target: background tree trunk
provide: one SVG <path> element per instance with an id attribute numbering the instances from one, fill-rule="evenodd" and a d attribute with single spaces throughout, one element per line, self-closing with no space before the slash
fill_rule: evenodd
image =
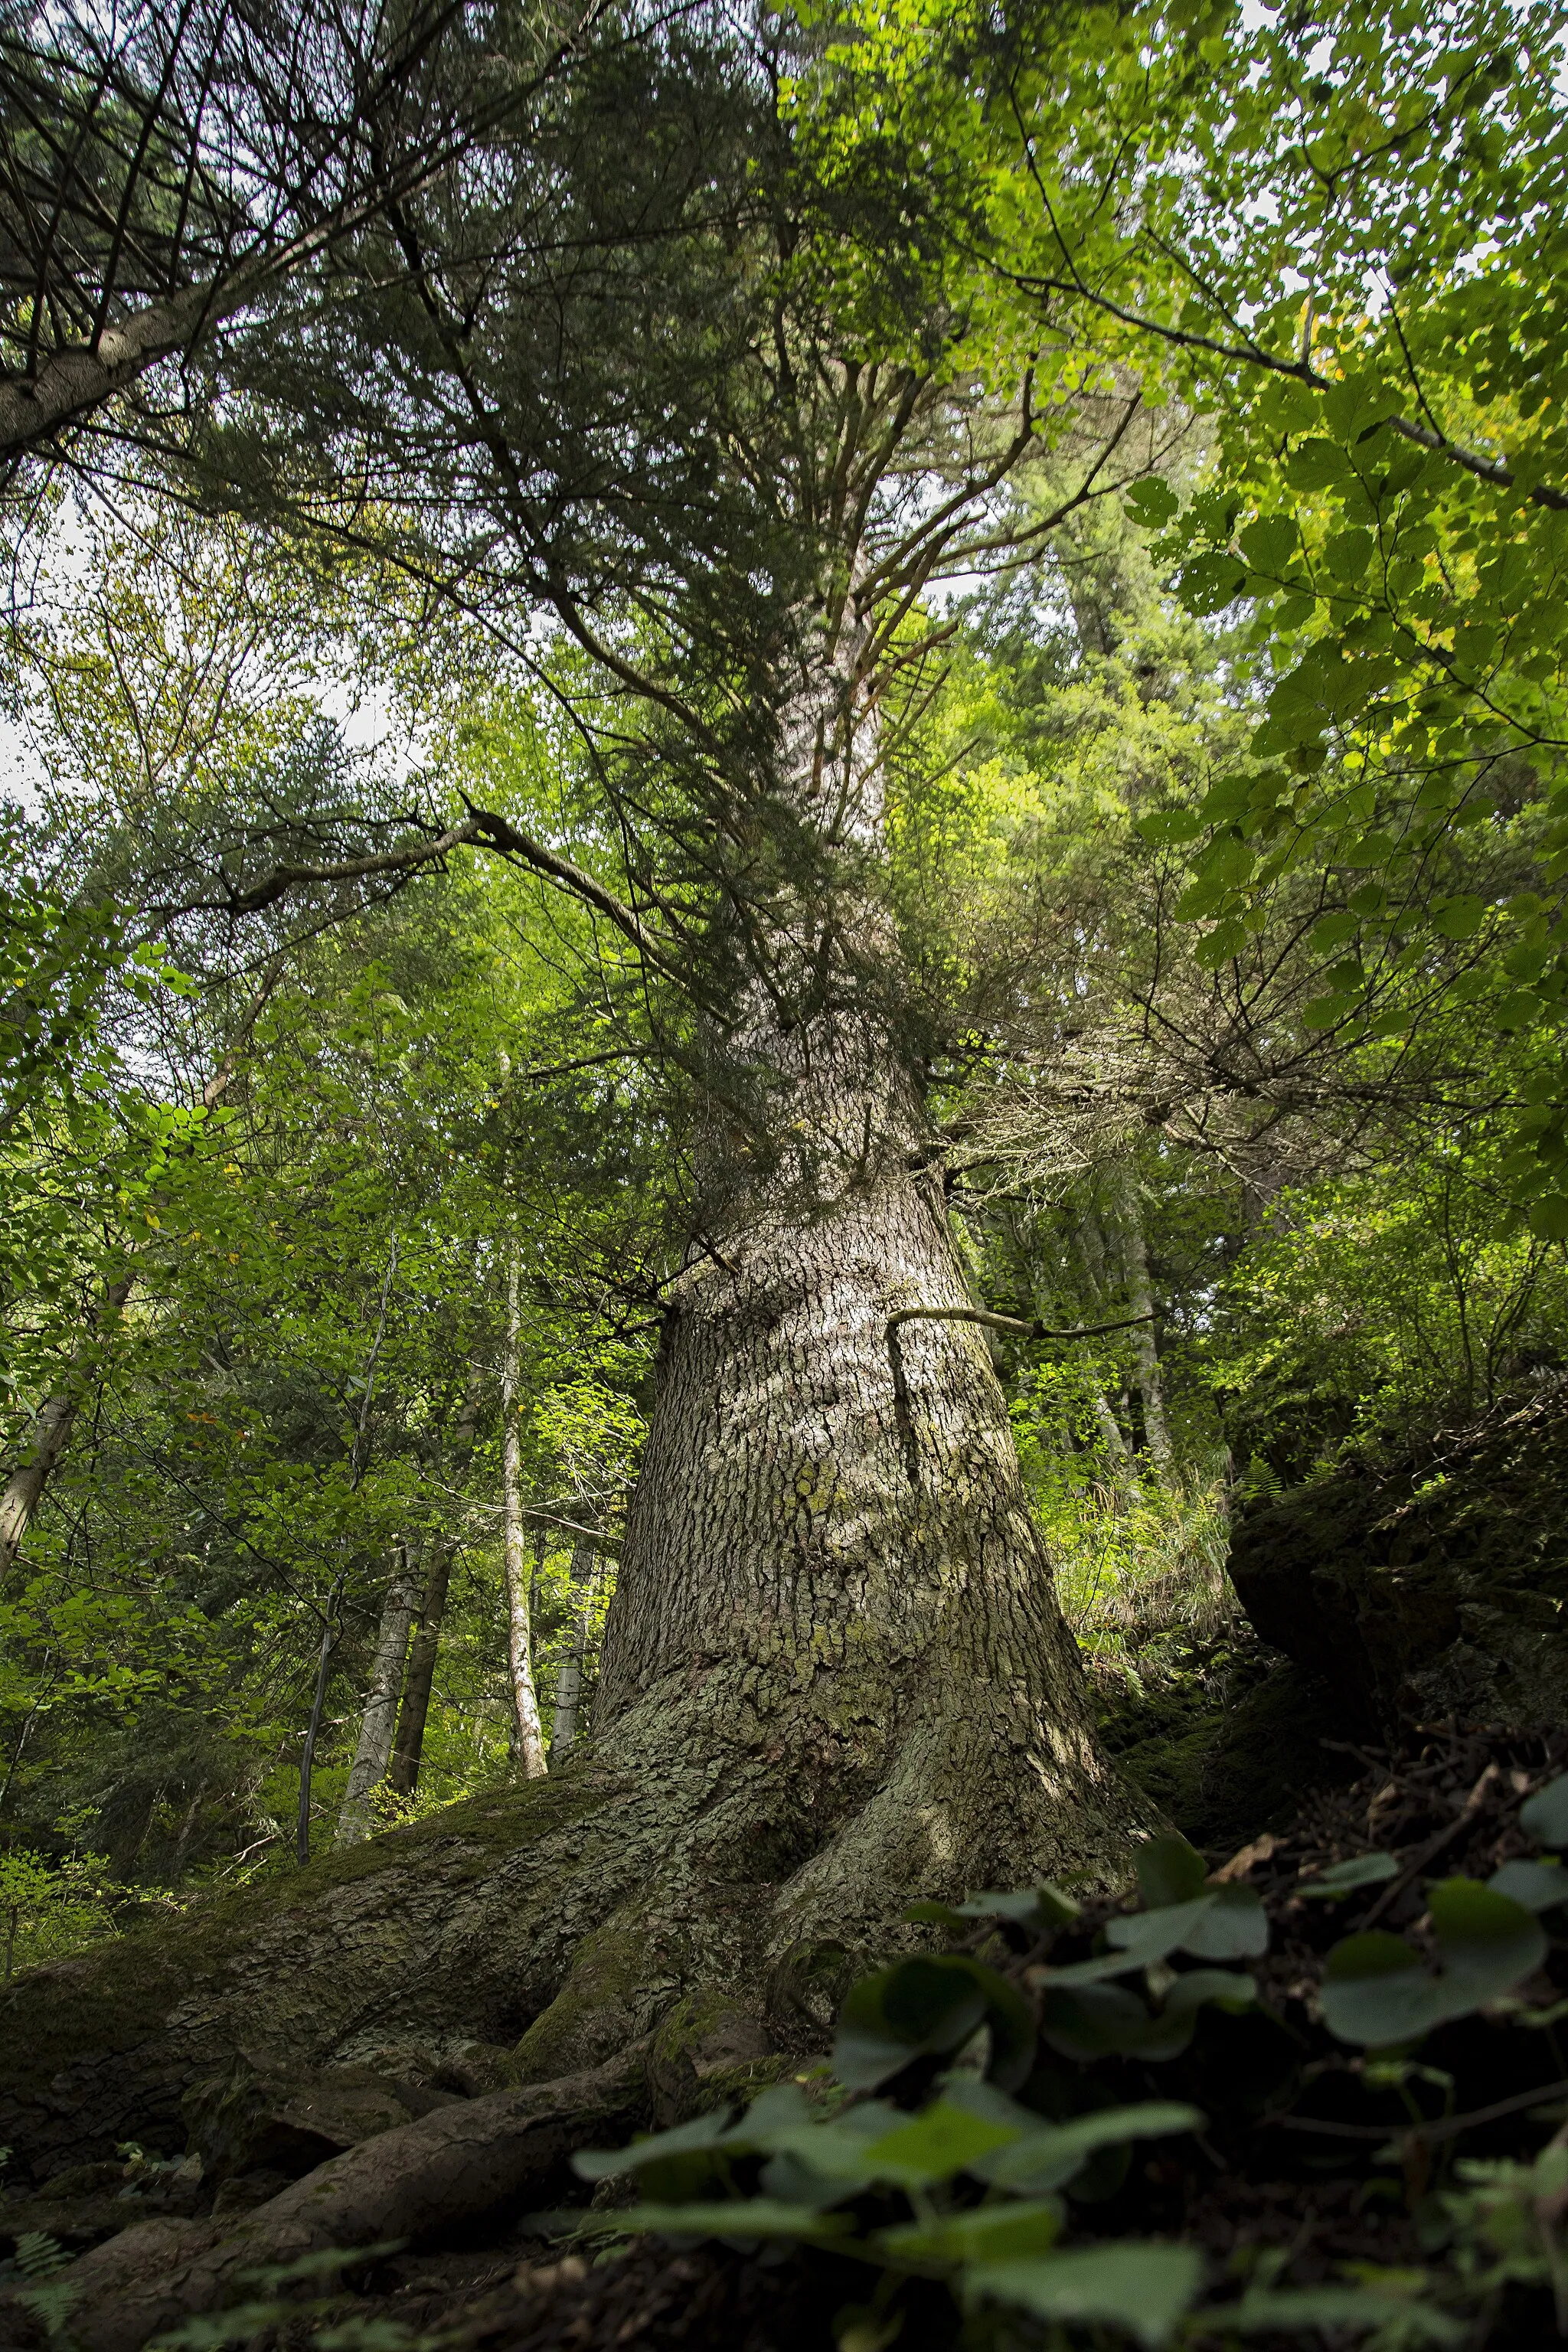
<path id="1" fill-rule="evenodd" d="M 388 1784 L 400 1797 L 410 1798 L 416 1793 L 450 1574 L 458 1549 L 452 1538 L 439 1535 L 432 1539 L 425 1590 L 419 1606 L 417 1629 L 412 1644 L 394 1748 L 386 1776 Z"/>
<path id="2" fill-rule="evenodd" d="M 581 1596 L 569 1630 L 569 1645 L 558 1672 L 549 1757 L 552 1768 L 574 1746 L 577 1731 L 577 1714 L 588 1641 L 593 1595 L 597 1578 L 597 1549 L 586 1537 L 578 1537 L 574 1541 L 570 1568 L 570 1580 L 574 1594 Z"/>
<path id="3" fill-rule="evenodd" d="M 408 1800 L 416 1793 L 451 1571 L 460 1547 L 456 1534 L 437 1534 L 430 1543 L 426 1578 L 411 1652 L 393 1754 L 386 1777 L 395 1793 Z M 449 1465 L 450 1484 L 460 1488 L 469 1472 L 477 1433 L 482 1383 L 475 1372 L 468 1381 L 453 1437 Z"/>
<path id="4" fill-rule="evenodd" d="M 548 1768 L 532 1669 L 530 1595 L 525 1544 L 520 1430 L 517 1412 L 521 1316 L 518 1255 L 515 1246 L 509 1256 L 507 1328 L 502 1372 L 502 1466 L 505 1577 L 509 1643 L 509 1664 L 518 1760 L 524 1779 L 542 1778 Z"/>
<path id="5" fill-rule="evenodd" d="M 1153 1323 L 1147 1321 L 1135 1325 L 1130 1332 L 1148 1452 L 1157 1477 L 1163 1486 L 1171 1484 L 1174 1465 Z M 1117 1224 L 1129 1310 L 1132 1315 L 1150 1316 L 1152 1306 L 1141 1202 L 1134 1172 L 1124 1165 L 1117 1173 Z"/>
<path id="6" fill-rule="evenodd" d="M 70 1438 L 85 1383 L 97 1356 L 104 1327 L 125 1307 L 134 1284 L 134 1272 L 108 1286 L 101 1303 L 74 1352 L 66 1384 L 42 1404 L 36 1420 L 27 1460 L 13 1472 L 0 1496 L 0 1583 L 14 1566 L 49 1477 L 66 1451 Z"/>
<path id="7" fill-rule="evenodd" d="M 415 1564 L 406 1540 L 398 1538 L 394 1546 L 393 1565 L 382 1612 L 373 1669 L 363 1714 L 359 1741 L 339 1818 L 335 1843 L 339 1849 L 359 1843 L 371 1833 L 371 1793 L 385 1775 L 390 1759 L 410 1632 L 418 1593 Z"/>

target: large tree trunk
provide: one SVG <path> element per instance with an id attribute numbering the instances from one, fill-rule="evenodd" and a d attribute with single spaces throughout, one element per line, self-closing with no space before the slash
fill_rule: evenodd
<path id="1" fill-rule="evenodd" d="M 371 1833 L 372 1793 L 386 1774 L 391 1757 L 411 1626 L 418 1598 L 416 1573 L 409 1545 L 400 1537 L 394 1543 L 392 1570 L 384 1601 L 371 1676 L 364 1705 L 357 1749 L 349 1776 L 334 1842 L 340 1849 L 363 1842 Z"/>
<path id="2" fill-rule="evenodd" d="M 809 894 L 777 908 L 767 971 L 730 1031 L 710 1036 L 713 1081 L 691 1248 L 668 1295 L 654 1412 L 607 1627 L 593 1729 L 555 1773 L 369 1843 L 105 1962 L 89 1957 L 90 1985 L 38 1972 L 0 2130 L 28 2156 L 169 2117 L 184 2085 L 243 2044 L 283 2041 L 298 2059 L 369 2062 L 416 2079 L 472 2036 L 513 2039 L 512 2078 L 542 2084 L 601 2063 L 648 2035 L 653 2103 L 679 2111 L 716 2072 L 731 2086 L 766 2053 L 822 2046 L 840 1989 L 858 1968 L 927 1935 L 903 1919 L 909 1899 L 1078 1874 L 1102 1885 L 1121 1877 L 1144 1809 L 1098 1754 L 1080 1669 L 1026 1503 L 1006 1405 L 980 1332 L 951 1320 L 903 1320 L 901 1397 L 889 1354 L 889 1317 L 971 1305 L 942 1199 L 939 1154 L 899 1019 L 896 945 L 852 880 L 874 819 L 822 758 L 821 703 L 791 713 L 784 747 L 802 819 L 825 841 L 826 913 Z M 511 1601 L 526 1601 L 518 1432 L 517 1279 L 510 1274 L 504 1513 Z M 826 811 L 848 800 L 849 835 Z"/>

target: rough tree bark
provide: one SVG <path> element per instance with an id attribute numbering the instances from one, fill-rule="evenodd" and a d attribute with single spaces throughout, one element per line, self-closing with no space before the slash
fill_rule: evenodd
<path id="1" fill-rule="evenodd" d="M 385 1776 L 391 1758 L 412 1622 L 419 1600 L 416 1563 L 407 1541 L 399 1536 L 394 1542 L 392 1570 L 384 1601 L 372 1671 L 363 1714 L 360 1736 L 337 1826 L 335 1844 L 340 1849 L 358 1843 L 372 1832 L 371 1793 Z"/>
<path id="2" fill-rule="evenodd" d="M 525 1551 L 525 1515 L 522 1502 L 521 1441 L 517 1410 L 520 1372 L 521 1302 L 518 1255 L 515 1246 L 509 1255 L 507 1284 L 507 1324 L 501 1379 L 503 1531 L 510 1676 L 513 1707 L 516 1756 L 524 1779 L 542 1778 L 548 1767 L 532 1669 L 530 1583 Z"/>

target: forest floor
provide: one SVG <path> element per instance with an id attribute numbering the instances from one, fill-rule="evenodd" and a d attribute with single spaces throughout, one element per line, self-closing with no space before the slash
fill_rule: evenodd
<path id="1" fill-rule="evenodd" d="M 1481 1879 L 1525 1849 L 1518 1825 L 1520 1793 L 1563 1761 L 1544 1741 L 1451 1725 L 1416 1736 L 1399 1754 L 1338 1741 L 1321 1751 L 1321 1780 L 1286 1818 L 1268 1776 L 1255 1791 L 1265 1825 L 1237 1852 L 1227 1839 L 1205 1852 L 1212 1874 L 1257 1890 L 1269 1916 L 1270 1949 L 1253 1966 L 1269 2025 L 1237 2018 L 1173 2066 L 1118 2062 L 1113 2096 L 1189 2098 L 1213 2118 L 1210 2128 L 1133 2165 L 1112 2192 L 1072 2209 L 1078 2243 L 1152 2237 L 1201 2247 L 1213 2282 L 1246 2276 L 1269 2249 L 1281 2255 L 1292 2288 L 1310 2288 L 1363 2266 L 1439 2274 L 1447 2257 L 1431 2228 L 1438 2190 L 1452 2183 L 1459 2131 L 1432 2120 L 1411 2131 L 1408 2090 L 1369 2088 L 1363 2064 L 1325 2032 L 1315 1999 L 1326 1949 L 1370 1916 L 1423 1937 L 1422 1874 L 1436 1870 Z M 563 2174 L 555 2212 L 519 2215 L 470 2244 L 363 2257 L 345 2273 L 288 2284 L 258 2280 L 249 2315 L 200 2322 L 174 2344 L 331 2345 L 336 2352 L 447 2347 L 456 2352 L 876 2352 L 893 2336 L 841 2325 L 867 2291 L 863 2267 L 810 2248 L 616 2236 L 616 2208 L 633 2200 L 624 2183 L 590 2189 Z M 1554 2035 L 1506 2033 L 1475 2015 L 1440 2028 L 1421 2051 L 1431 2082 L 1447 2084 L 1446 2114 L 1478 2119 L 1462 2139 L 1466 2159 L 1506 2160 L 1536 2155 L 1559 2084 Z M 1501 2286 L 1472 2342 L 1511 2352 L 1549 2340 L 1550 2313 L 1540 2294 Z M 920 2285 L 900 2305 L 900 2352 L 944 2352 L 969 2337 L 945 2288 Z M 1398 1876 L 1345 1906 L 1301 1899 L 1305 1877 L 1373 1851 L 1395 1858 Z M 988 1922 L 966 1946 L 1027 1991 L 1045 1946 L 1029 1932 Z M 0 2346 L 69 2347 L 68 2306 L 50 2335 L 48 2307 L 35 2294 L 32 2309 L 0 2299 Z M 1088 1953 L 1118 1904 L 1094 1905 L 1050 1946 L 1051 1969 Z M 1568 1992 L 1568 1952 L 1557 1945 L 1535 1990 L 1537 2002 Z M 48 2220 L 48 2191 L 5 2215 L 13 2239 Z M 1216 1811 L 1228 1811 L 1235 1793 L 1228 1764 L 1214 1779 Z M 1195 1755 L 1194 1729 L 1167 1722 L 1160 1737 Z M 1252 1689 L 1268 1689 L 1268 1662 L 1242 1658 Z M 1270 2338 L 1280 2347 L 1322 2345 L 1316 2328 Z"/>

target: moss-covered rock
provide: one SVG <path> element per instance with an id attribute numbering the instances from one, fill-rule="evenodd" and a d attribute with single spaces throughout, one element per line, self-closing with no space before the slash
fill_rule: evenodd
<path id="1" fill-rule="evenodd" d="M 1363 1731 L 1389 1737 L 1405 1725 L 1454 1717 L 1539 1730 L 1562 1723 L 1568 1634 L 1568 1383 L 1557 1381 L 1527 1402 L 1394 1461 L 1353 1463 L 1339 1475 L 1246 1509 L 1234 1530 L 1230 1567 L 1236 1589 L 1259 1634 L 1332 1686 Z"/>
<path id="2" fill-rule="evenodd" d="M 1291 1818 L 1307 1789 L 1338 1783 L 1354 1772 L 1355 1762 L 1325 1743 L 1352 1730 L 1329 1684 L 1264 1644 L 1244 1622 L 1214 1639 L 1167 1651 L 1158 1681 L 1126 1685 L 1101 1715 L 1101 1738 L 1119 1766 L 1200 1847 L 1230 1851 Z"/>

